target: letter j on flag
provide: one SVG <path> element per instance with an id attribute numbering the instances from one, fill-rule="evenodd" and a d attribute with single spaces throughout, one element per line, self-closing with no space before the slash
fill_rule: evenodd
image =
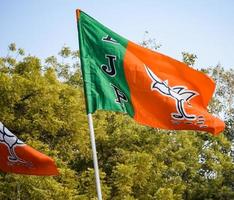
<path id="1" fill-rule="evenodd" d="M 123 112 L 128 114 L 138 123 L 152 127 L 173 130 L 196 130 L 209 132 L 213 134 L 217 134 L 223 131 L 225 126 L 223 121 L 207 112 L 207 106 L 214 92 L 215 84 L 213 80 L 205 74 L 194 69 L 181 62 L 162 54 L 140 46 L 122 37 L 106 27 L 82 11 L 76 10 L 77 16 L 81 64 L 87 108 L 87 113 L 93 113 L 97 110 L 107 110 Z"/>

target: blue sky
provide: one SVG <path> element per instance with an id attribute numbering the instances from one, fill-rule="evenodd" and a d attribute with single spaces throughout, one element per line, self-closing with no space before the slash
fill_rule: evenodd
<path id="1" fill-rule="evenodd" d="M 43 58 L 52 55 L 56 55 L 64 44 L 69 45 L 73 50 L 78 49 L 78 44 L 77 31 L 75 17 L 75 9 L 79 8 L 119 34 L 130 40 L 137 42 L 142 41 L 145 30 L 149 31 L 151 37 L 156 39 L 162 46 L 159 50 L 160 52 L 177 59 L 182 60 L 181 52 L 186 51 L 194 53 L 199 57 L 195 67 L 203 67 L 214 66 L 219 63 L 226 68 L 234 68 L 234 1 L 230 0 L 147 0 L 122 0 L 116 1 L 98 0 L 31 0 L 0 0 L 0 56 L 7 55 L 7 47 L 11 42 L 15 42 L 17 46 L 25 49 L 28 53 Z"/>

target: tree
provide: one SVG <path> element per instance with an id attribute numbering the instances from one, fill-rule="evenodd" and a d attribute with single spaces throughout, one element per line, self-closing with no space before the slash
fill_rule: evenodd
<path id="1" fill-rule="evenodd" d="M 14 133 L 21 139 L 36 149 L 54 158 L 59 168 L 61 175 L 57 177 L 39 177 L 0 173 L 0 199 L 7 199 L 12 200 L 17 199 L 95 199 L 96 195 L 92 157 L 87 123 L 85 111 L 85 104 L 82 80 L 78 57 L 79 53 L 68 48 L 70 53 L 64 53 L 62 57 L 48 57 L 44 65 L 40 58 L 29 56 L 23 56 L 18 59 L 13 58 L 16 51 L 12 52 L 12 56 L 0 58 L 0 103 L 1 113 L 0 120 Z M 206 133 L 200 133 L 193 131 L 166 131 L 142 126 L 134 122 L 130 117 L 120 113 L 98 111 L 93 115 L 103 196 L 104 199 L 135 199 L 144 200 L 159 199 L 163 200 L 174 199 L 234 199 L 233 161 L 231 155 L 231 143 L 229 136 L 233 128 L 227 128 L 224 134 L 214 137 Z M 221 85 L 222 91 L 226 91 L 228 87 L 232 87 L 232 71 L 221 70 L 215 74 L 215 68 L 210 68 L 202 71 L 214 75 L 219 74 L 217 81 L 218 88 L 214 101 L 218 99 L 218 104 L 211 104 L 209 108 L 218 115 L 224 114 L 226 122 L 230 122 L 230 127 L 233 125 L 232 106 L 222 106 L 222 100 L 224 93 L 218 92 Z M 69 72 L 62 76 L 60 68 L 64 63 L 68 66 Z M 232 92 L 224 94 L 228 96 L 223 102 L 231 102 Z M 10 65 L 9 60 L 14 60 Z"/>
<path id="2" fill-rule="evenodd" d="M 198 57 L 194 54 L 193 54 L 186 52 L 182 52 L 182 57 L 183 55 L 182 60 L 183 62 L 188 65 L 193 66 L 194 66 L 195 62 L 197 58 Z"/>
<path id="3" fill-rule="evenodd" d="M 16 64 L 12 66 L 11 70 L 6 71 L 1 69 L 7 69 L 7 60 L 2 59 L 0 78 L 0 94 L 2 101 L 0 102 L 1 112 L 0 120 L 14 133 L 28 144 L 55 159 L 60 170 L 61 175 L 58 177 L 29 177 L 20 175 L 8 174 L 0 174 L 1 181 L 0 188 L 1 188 L 0 199 L 75 199 L 78 194 L 76 189 L 78 176 L 77 172 L 70 167 L 70 163 L 75 156 L 81 152 L 87 150 L 88 146 L 82 147 L 85 140 L 82 136 L 86 137 L 86 131 L 82 130 L 84 118 L 84 109 L 81 97 L 81 92 L 66 84 L 62 83 L 57 79 L 55 71 L 50 67 L 42 73 L 42 66 L 38 58 L 28 56 L 19 62 L 15 61 Z M 81 150 L 78 153 L 77 149 Z"/>
<path id="4" fill-rule="evenodd" d="M 225 120 L 227 128 L 225 133 L 226 133 L 229 138 L 234 142 L 234 131 L 233 133 L 234 127 L 234 121 L 233 123 L 234 115 L 234 95 L 233 97 L 234 89 L 234 70 L 232 69 L 226 70 L 219 64 L 213 68 L 211 67 L 205 70 L 207 73 L 211 75 L 216 83 L 216 92 L 214 97 L 212 100 L 210 107 L 211 112 L 217 115 L 218 116 L 220 116 Z"/>

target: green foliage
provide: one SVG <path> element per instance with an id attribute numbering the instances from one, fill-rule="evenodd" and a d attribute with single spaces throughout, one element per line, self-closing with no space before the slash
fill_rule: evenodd
<path id="1" fill-rule="evenodd" d="M 71 51 L 70 47 L 65 46 L 64 45 L 59 53 L 59 55 L 60 55 L 65 58 L 69 57 L 71 55 Z"/>
<path id="2" fill-rule="evenodd" d="M 206 69 L 206 72 L 212 75 L 217 83 L 217 91 L 214 101 L 210 105 L 210 109 L 218 115 L 224 116 L 227 123 L 225 134 L 215 137 L 205 133 L 199 133 L 192 131 L 165 131 L 138 125 L 129 117 L 125 115 L 111 112 L 98 111 L 93 115 L 103 196 L 103 199 L 124 200 L 151 200 L 159 199 L 163 200 L 196 199 L 234 199 L 234 170 L 231 150 L 233 129 L 233 105 L 227 105 L 233 98 L 233 70 L 225 71 L 220 67 Z M 0 173 L 0 199 L 16 200 L 23 199 L 43 199 L 54 200 L 75 199 L 80 200 L 97 199 L 88 126 L 85 111 L 85 103 L 82 85 L 82 79 L 78 60 L 79 52 L 64 48 L 61 57 L 47 57 L 44 66 L 39 58 L 28 56 L 24 57 L 19 60 L 9 56 L 0 58 L 0 105 L 1 111 L 0 120 L 17 136 L 36 149 L 54 158 L 61 174 L 56 177 L 39 177 Z M 67 66 L 69 72 L 61 75 L 61 68 Z"/>
<path id="3" fill-rule="evenodd" d="M 194 54 L 193 54 L 186 52 L 182 52 L 183 59 L 181 60 L 188 65 L 193 66 L 194 66 L 195 62 L 197 58 L 198 57 Z"/>
<path id="4" fill-rule="evenodd" d="M 51 56 L 45 59 L 46 66 L 45 64 L 44 68 L 45 70 L 49 68 L 53 68 L 55 71 L 57 75 L 60 80 L 65 80 L 68 82 L 73 82 L 71 81 L 70 80 L 72 76 L 74 81 L 74 75 L 76 78 L 77 74 L 81 74 L 79 70 L 79 51 L 72 51 L 69 47 L 65 46 L 64 45 L 58 54 L 60 59 L 60 60 L 56 57 L 55 56 Z"/>
<path id="5" fill-rule="evenodd" d="M 18 54 L 22 56 L 26 55 L 25 54 L 25 53 L 24 49 L 20 48 L 18 50 Z"/>
<path id="6" fill-rule="evenodd" d="M 13 52 L 16 51 L 16 44 L 15 43 L 11 43 L 8 47 L 9 50 Z"/>
<path id="7" fill-rule="evenodd" d="M 234 70 L 232 69 L 226 71 L 220 64 L 216 66 L 206 69 L 207 73 L 211 75 L 216 83 L 217 87 L 216 88 L 216 92 L 211 105 L 210 107 L 211 111 L 217 115 L 223 115 L 223 116 L 225 120 L 232 119 L 233 119 L 234 107 L 234 95 L 233 97 L 234 91 Z"/>

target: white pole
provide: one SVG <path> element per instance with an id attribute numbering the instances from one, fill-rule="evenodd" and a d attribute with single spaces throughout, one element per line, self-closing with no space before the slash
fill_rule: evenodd
<path id="1" fill-rule="evenodd" d="M 101 186 L 100 181 L 98 165 L 97 155 L 96 148 L 95 138 L 93 124 L 92 114 L 90 112 L 88 115 L 88 119 L 90 132 L 90 136 L 92 148 L 93 157 L 93 161 L 95 173 L 96 184 L 96 188 L 98 197 L 98 200 L 102 200 Z"/>

